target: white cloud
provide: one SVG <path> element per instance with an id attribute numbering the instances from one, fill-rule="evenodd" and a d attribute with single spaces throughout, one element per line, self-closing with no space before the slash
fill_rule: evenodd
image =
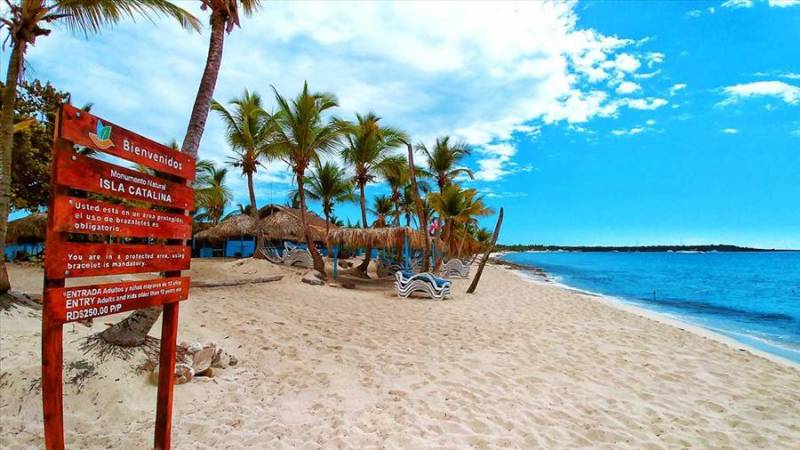
<path id="1" fill-rule="evenodd" d="M 697 18 L 701 16 L 702 16 L 703 12 L 702 10 L 690 10 L 690 11 L 686 13 L 686 15 L 693 18 Z"/>
<path id="2" fill-rule="evenodd" d="M 741 131 L 739 129 L 733 128 L 724 128 L 726 129 L 722 129 L 721 132 L 727 134 L 737 134 Z"/>
<path id="3" fill-rule="evenodd" d="M 641 89 L 641 86 L 636 83 L 629 81 L 622 81 L 619 85 L 615 91 L 619 94 L 630 94 L 637 91 Z"/>
<path id="4" fill-rule="evenodd" d="M 774 7 L 778 7 L 782 8 L 800 5 L 800 0 L 769 0 L 768 2 L 769 6 Z"/>
<path id="5" fill-rule="evenodd" d="M 653 65 L 656 64 L 662 63 L 665 59 L 665 54 L 658 52 L 652 52 L 647 54 L 647 64 L 648 68 L 652 68 Z"/>
<path id="6" fill-rule="evenodd" d="M 684 83 L 678 83 L 673 85 L 670 89 L 670 95 L 673 96 L 679 91 L 685 89 L 688 85 Z"/>
<path id="7" fill-rule="evenodd" d="M 532 170 L 532 166 L 520 166 L 511 160 L 517 153 L 517 147 L 512 142 L 500 142 L 498 143 L 486 144 L 478 148 L 478 152 L 483 158 L 478 160 L 478 169 L 474 174 L 475 180 L 482 181 L 496 181 L 505 176 L 512 173 L 525 172 Z"/>
<path id="8" fill-rule="evenodd" d="M 613 62 L 616 68 L 623 72 L 634 72 L 642 65 L 637 58 L 627 53 L 620 53 Z"/>
<path id="9" fill-rule="evenodd" d="M 633 127 L 635 128 L 625 129 L 619 129 L 613 130 L 610 132 L 614 135 L 619 136 L 630 135 L 634 135 L 642 133 L 647 130 L 643 127 Z"/>
<path id="10" fill-rule="evenodd" d="M 661 73 L 661 69 L 655 71 L 647 73 L 640 73 L 634 74 L 634 78 L 641 79 L 648 79 L 653 77 L 656 76 Z"/>
<path id="11" fill-rule="evenodd" d="M 649 98 L 647 99 L 626 99 L 620 100 L 620 103 L 625 105 L 632 109 L 643 110 L 655 110 L 669 103 L 667 100 L 659 98 Z"/>
<path id="12" fill-rule="evenodd" d="M 723 91 L 728 97 L 717 105 L 722 106 L 726 106 L 737 102 L 741 99 L 766 96 L 779 98 L 789 104 L 800 104 L 800 87 L 795 86 L 779 81 L 759 81 L 755 82 L 734 85 L 723 88 Z"/>
<path id="13" fill-rule="evenodd" d="M 789 72 L 791 73 L 784 73 L 780 75 L 782 77 L 788 79 L 796 80 L 800 80 L 800 73 L 793 73 Z M 800 2 L 800 0 L 797 1 Z"/>
<path id="14" fill-rule="evenodd" d="M 721 6 L 724 8 L 749 8 L 753 6 L 753 0 L 726 0 Z"/>
<path id="15" fill-rule="evenodd" d="M 465 3 L 456 8 L 447 3 L 316 3 L 313 8 L 292 2 L 269 3 L 226 37 L 224 58 L 214 98 L 226 102 L 247 87 L 261 93 L 269 109 L 275 105 L 268 85 L 272 84 L 284 95 L 295 95 L 307 79 L 312 90 L 333 91 L 339 98 L 338 116 L 351 119 L 355 112 L 376 111 L 386 124 L 404 129 L 417 141 L 431 142 L 436 135 L 449 134 L 486 150 L 481 176 L 483 180 L 523 170 L 513 165 L 514 155 L 494 154 L 497 145 L 510 144 L 513 135 L 533 132 L 537 125 L 559 123 L 573 124 L 618 114 L 621 105 L 636 108 L 639 103 L 622 103 L 615 91 L 629 77 L 635 77 L 651 51 L 648 42 L 603 35 L 595 30 L 580 28 L 574 1 L 563 2 Z M 28 51 L 32 74 L 53 80 L 58 87 L 72 92 L 76 103 L 95 102 L 95 113 L 161 141 L 182 139 L 207 53 L 208 35 L 189 34 L 163 18 L 152 25 L 145 21 L 124 24 L 87 41 L 58 28 Z M 199 155 L 222 163 L 227 152 L 222 121 L 211 112 Z M 291 179 L 287 171 L 276 163 L 257 175 L 259 183 L 284 183 Z M 209 16 L 192 3 L 186 5 L 204 20 Z"/>
<path id="16" fill-rule="evenodd" d="M 652 119 L 650 119 L 646 121 L 646 123 L 648 126 L 652 126 L 655 125 L 656 121 Z"/>

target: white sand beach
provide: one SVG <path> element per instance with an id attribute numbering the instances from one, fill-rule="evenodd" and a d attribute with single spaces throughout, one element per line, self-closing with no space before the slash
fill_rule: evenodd
<path id="1" fill-rule="evenodd" d="M 312 448 L 666 448 L 797 449 L 800 442 L 800 370 L 556 286 L 528 283 L 504 267 L 488 266 L 476 295 L 465 295 L 466 281 L 455 281 L 453 298 L 442 302 L 394 297 L 390 282 L 359 284 L 356 289 L 300 284 L 302 272 L 252 260 L 237 266 L 233 261 L 194 260 L 192 274 L 195 279 L 258 277 L 269 272 L 286 274 L 280 282 L 192 290 L 191 299 L 181 304 L 179 341 L 216 342 L 238 357 L 239 365 L 174 388 L 173 445 L 177 449 Z M 152 445 L 156 387 L 133 369 L 137 362 L 113 360 L 99 364 L 81 386 L 69 382 L 63 389 L 67 448 L 146 448 Z M 40 313 L 25 307 L 0 312 L 0 448 L 42 448 L 41 398 L 37 383 L 40 367 Z M 91 329 L 79 324 L 65 326 L 65 381 L 73 377 L 79 360 L 93 361 L 78 350 L 78 340 L 124 317 L 120 315 L 96 319 Z M 41 287 L 41 270 L 11 264 L 11 280 L 17 289 L 38 293 Z M 151 334 L 158 337 L 159 323 Z"/>

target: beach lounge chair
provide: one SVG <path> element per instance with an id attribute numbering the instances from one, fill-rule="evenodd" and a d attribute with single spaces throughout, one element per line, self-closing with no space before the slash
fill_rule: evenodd
<path id="1" fill-rule="evenodd" d="M 471 263 L 465 263 L 459 259 L 454 258 L 444 263 L 440 270 L 440 274 L 444 277 L 448 278 L 455 277 L 468 278 L 471 267 Z"/>
<path id="2" fill-rule="evenodd" d="M 313 267 L 313 260 L 310 253 L 307 249 L 292 245 L 287 242 L 284 243 L 285 250 L 282 259 L 282 263 L 288 266 L 298 266 L 308 268 Z"/>
<path id="3" fill-rule="evenodd" d="M 441 300 L 451 295 L 451 282 L 437 277 L 430 273 L 425 272 L 416 274 L 403 270 L 395 272 L 395 288 L 398 296 L 407 298 L 415 292 L 423 293 L 428 295 L 433 299 Z"/>

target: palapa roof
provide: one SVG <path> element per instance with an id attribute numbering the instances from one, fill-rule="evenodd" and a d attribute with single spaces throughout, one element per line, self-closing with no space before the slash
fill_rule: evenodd
<path id="1" fill-rule="evenodd" d="M 229 217 L 216 226 L 210 228 L 195 235 L 197 239 L 221 240 L 238 238 L 242 236 L 254 236 L 259 228 L 267 239 L 282 239 L 300 242 L 304 240 L 304 236 L 300 210 L 280 205 L 267 205 L 259 210 L 260 219 L 256 225 L 252 218 L 248 215 L 238 215 Z M 309 225 L 312 238 L 316 241 L 325 241 L 325 220 L 310 211 L 306 211 L 306 220 Z M 331 229 L 337 228 L 331 224 Z"/>
<path id="2" fill-rule="evenodd" d="M 34 213 L 25 217 L 9 222 L 8 225 L 6 239 L 7 243 L 18 243 L 20 240 L 38 242 L 45 242 L 47 223 L 47 213 Z"/>
<path id="3" fill-rule="evenodd" d="M 300 242 L 305 240 L 301 217 L 301 210 L 277 205 L 268 205 L 260 209 L 261 220 L 259 226 L 267 239 L 282 239 Z M 325 242 L 325 220 L 314 213 L 310 211 L 306 211 L 306 221 L 309 226 L 312 239 L 316 241 Z M 336 229 L 336 225 L 330 225 L 330 229 Z"/>
<path id="4" fill-rule="evenodd" d="M 229 217 L 225 219 L 215 226 L 209 228 L 200 232 L 194 236 L 198 239 L 221 240 L 236 238 L 243 236 L 253 236 L 253 224 L 256 222 L 248 215 L 242 214 Z"/>
<path id="5" fill-rule="evenodd" d="M 424 245 L 424 233 L 409 227 L 385 227 L 383 228 L 343 228 L 333 229 L 328 233 L 328 238 L 331 243 L 341 244 L 356 248 L 364 248 L 368 247 L 377 248 L 402 248 L 406 234 L 408 236 L 410 245 L 412 249 L 422 249 Z M 436 244 L 440 249 L 443 244 L 441 240 L 437 239 Z"/>

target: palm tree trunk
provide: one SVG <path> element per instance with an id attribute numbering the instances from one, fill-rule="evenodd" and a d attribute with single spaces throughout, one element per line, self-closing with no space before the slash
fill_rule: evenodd
<path id="1" fill-rule="evenodd" d="M 392 198 L 394 207 L 394 225 L 399 227 L 400 225 L 401 212 L 400 207 L 400 196 L 399 191 L 395 188 L 393 188 Z"/>
<path id="2" fill-rule="evenodd" d="M 362 229 L 368 229 L 366 210 L 365 183 L 359 181 L 360 198 L 360 202 L 362 223 Z M 368 246 L 366 249 L 366 254 L 364 259 L 362 263 L 358 266 L 358 270 L 368 277 L 368 268 L 371 258 L 372 248 Z"/>
<path id="3" fill-rule="evenodd" d="M 417 213 L 419 216 L 420 228 L 424 238 L 423 253 L 423 257 L 421 271 L 426 273 L 430 268 L 430 240 L 428 239 L 427 220 L 427 211 L 424 206 L 420 197 L 415 174 L 415 169 L 413 157 L 413 149 L 411 143 L 406 143 L 408 152 L 409 172 L 415 204 L 417 209 Z"/>
<path id="4" fill-rule="evenodd" d="M 459 247 L 456 255 L 459 260 L 462 256 L 463 245 L 464 245 L 467 235 L 466 227 L 465 226 L 464 233 L 460 241 Z"/>
<path id="5" fill-rule="evenodd" d="M 304 235 L 309 251 L 312 257 L 314 269 L 321 273 L 324 278 L 327 278 L 325 270 L 325 263 L 315 246 L 309 232 L 309 227 L 306 220 L 306 205 L 304 187 L 304 170 L 299 170 L 297 177 L 299 201 L 300 201 L 301 221 L 304 231 Z"/>
<path id="6" fill-rule="evenodd" d="M 6 239 L 8 220 L 10 209 L 11 169 L 13 142 L 13 127 L 16 98 L 17 83 L 24 59 L 24 53 L 27 42 L 14 42 L 7 71 L 6 81 L 2 97 L 2 110 L 0 114 L 0 250 L 4 251 L 6 244 Z M 10 289 L 10 281 L 7 270 L 4 253 L 0 257 L 0 296 Z"/>
<path id="7" fill-rule="evenodd" d="M 143 344 L 147 335 L 161 314 L 162 308 L 158 306 L 136 310 L 121 321 L 108 328 L 100 333 L 101 340 L 114 345 L 125 347 L 135 347 Z"/>
<path id="8" fill-rule="evenodd" d="M 225 30 L 225 19 L 223 13 L 212 10 L 211 19 L 211 30 L 208 55 L 205 67 L 198 90 L 181 151 L 196 158 L 203 133 L 222 60 Z M 130 346 L 130 342 L 141 344 L 160 315 L 162 307 L 154 307 L 135 310 L 127 317 L 101 333 L 102 340 L 110 344 L 124 346 Z"/>
<path id="9" fill-rule="evenodd" d="M 498 219 L 493 234 L 491 242 L 482 258 L 477 271 L 466 293 L 474 293 L 476 289 L 482 274 L 485 265 L 488 260 L 490 255 L 494 249 L 498 238 L 503 218 L 503 208 L 500 208 Z"/>
<path id="10" fill-rule="evenodd" d="M 259 212 L 257 206 L 254 188 L 253 177 L 253 173 L 248 171 L 247 176 L 250 204 L 250 215 L 253 220 L 255 228 L 254 232 L 256 236 L 256 243 L 253 255 L 254 258 L 262 259 L 266 259 L 266 253 L 264 250 L 264 239 L 263 234 L 259 228 L 258 224 L 259 218 Z"/>
<path id="11" fill-rule="evenodd" d="M 445 255 L 450 256 L 452 246 L 450 241 L 452 233 L 452 219 L 448 218 L 446 222 L 442 236 L 442 239 L 444 246 L 442 249 L 440 257 L 436 259 L 434 267 L 433 272 L 438 272 L 444 260 Z"/>
<path id="12" fill-rule="evenodd" d="M 196 158 L 204 130 L 222 61 L 225 33 L 225 16 L 220 12 L 212 9 L 211 20 L 211 30 L 208 54 L 203 74 L 200 83 L 182 147 L 182 151 Z"/>

